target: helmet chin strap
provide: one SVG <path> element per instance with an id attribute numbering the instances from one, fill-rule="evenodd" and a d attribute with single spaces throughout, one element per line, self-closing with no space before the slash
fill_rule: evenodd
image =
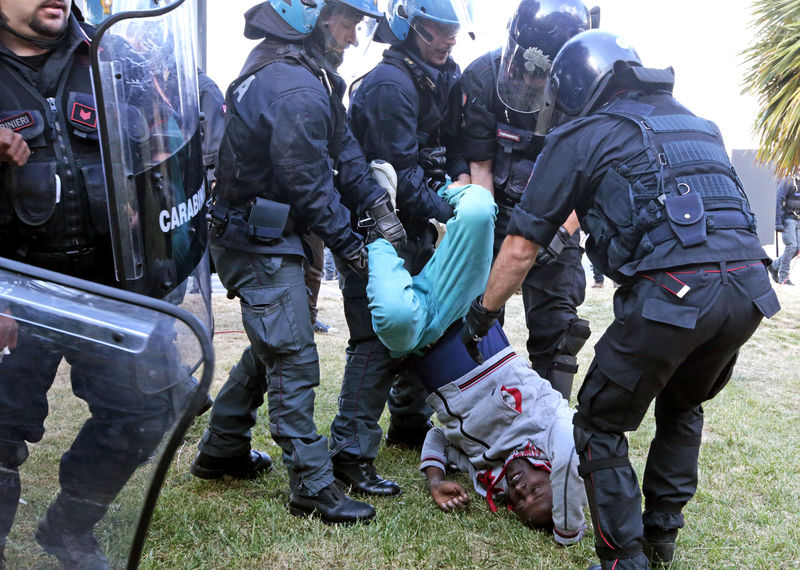
<path id="1" fill-rule="evenodd" d="M 50 39 L 46 39 L 29 36 L 20 33 L 15 30 L 7 23 L 4 15 L 0 12 L 0 28 L 23 40 L 32 44 L 42 49 L 51 50 L 59 46 L 63 41 L 67 34 L 68 26 L 65 26 L 60 35 L 56 38 Z"/>

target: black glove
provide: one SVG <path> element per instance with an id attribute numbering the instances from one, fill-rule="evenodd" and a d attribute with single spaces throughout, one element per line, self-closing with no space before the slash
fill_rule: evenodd
<path id="1" fill-rule="evenodd" d="M 359 228 L 367 230 L 366 242 L 370 243 L 381 236 L 388 241 L 396 248 L 406 243 L 407 238 L 406 233 L 392 205 L 389 195 L 385 195 L 371 203 L 365 210 L 366 217 L 358 221 Z"/>
<path id="2" fill-rule="evenodd" d="M 468 312 L 465 318 L 461 333 L 462 340 L 469 354 L 477 364 L 482 364 L 484 359 L 478 347 L 478 343 L 482 337 L 486 336 L 494 324 L 496 320 L 502 316 L 504 311 L 504 306 L 497 311 L 489 311 L 481 305 L 482 296 L 478 296 L 471 304 Z"/>
<path id="3" fill-rule="evenodd" d="M 425 173 L 426 177 L 442 182 L 446 182 L 446 149 L 443 145 L 436 147 L 431 147 L 420 149 L 418 153 L 418 163 Z"/>
<path id="4" fill-rule="evenodd" d="M 341 256 L 342 260 L 365 281 L 368 281 L 368 252 L 365 246 L 362 244 L 359 248 L 347 256 Z"/>
<path id="5" fill-rule="evenodd" d="M 536 259 L 536 265 L 548 265 L 555 262 L 569 241 L 571 237 L 567 229 L 560 225 L 557 232 L 547 247 L 540 249 Z"/>

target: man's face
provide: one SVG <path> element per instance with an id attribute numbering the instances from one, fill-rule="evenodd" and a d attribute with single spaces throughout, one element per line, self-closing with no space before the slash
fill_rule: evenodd
<path id="1" fill-rule="evenodd" d="M 446 62 L 452 50 L 456 43 L 457 26 L 449 25 L 425 19 L 421 19 L 417 25 L 423 29 L 417 32 L 415 37 L 417 46 L 422 57 L 425 62 L 434 66 L 441 66 Z"/>
<path id="2" fill-rule="evenodd" d="M 61 35 L 68 24 L 68 19 L 71 9 L 71 0 L 0 0 L 0 8 L 10 27 L 20 34 L 45 39 L 57 38 Z"/>
<path id="3" fill-rule="evenodd" d="M 335 5 L 330 15 L 323 24 L 323 28 L 325 40 L 325 51 L 327 56 L 334 55 L 334 59 L 340 64 L 344 56 L 344 52 L 350 45 L 357 46 L 358 42 L 356 31 L 358 26 L 363 19 L 363 15 L 356 11 L 344 6 Z"/>
<path id="4" fill-rule="evenodd" d="M 549 526 L 552 522 L 552 490 L 548 473 L 543 470 L 535 468 L 526 458 L 518 458 L 509 463 L 506 473 L 506 479 L 508 490 L 508 497 L 516 515 L 523 521 L 538 527 Z"/>

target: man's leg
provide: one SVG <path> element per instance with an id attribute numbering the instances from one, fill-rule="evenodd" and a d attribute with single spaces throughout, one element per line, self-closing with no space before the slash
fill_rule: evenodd
<path id="1" fill-rule="evenodd" d="M 317 321 L 318 312 L 317 305 L 321 283 L 324 260 L 324 243 L 320 238 L 313 234 L 308 234 L 302 237 L 313 253 L 313 259 L 311 263 L 307 263 L 305 267 L 305 282 L 308 294 L 308 303 L 312 327 Z"/>
<path id="2" fill-rule="evenodd" d="M 582 250 L 579 245 L 577 231 L 568 245 L 554 262 L 548 265 L 534 266 L 522 285 L 526 322 L 529 333 L 527 344 L 530 361 L 534 370 L 545 379 L 568 401 L 571 393 L 573 377 L 577 370 L 577 353 L 589 337 L 588 321 L 578 318 L 577 309 L 584 301 L 586 284 L 585 272 L 581 264 Z"/>
<path id="3" fill-rule="evenodd" d="M 378 422 L 386 403 L 396 363 L 391 357 L 387 348 L 380 343 L 373 330 L 365 290 L 366 282 L 346 265 L 340 263 L 338 268 L 341 278 L 344 308 L 350 336 L 348 343 L 345 368 L 338 401 L 339 410 L 331 425 L 331 452 L 335 477 L 360 494 L 387 496 L 400 494 L 400 488 L 397 484 L 378 475 L 373 464 L 380 443 L 382 432 Z"/>
<path id="4" fill-rule="evenodd" d="M 794 218 L 786 218 L 783 220 L 784 230 L 782 233 L 782 240 L 785 247 L 784 251 L 779 260 L 778 273 L 778 283 L 786 283 L 789 279 L 792 266 L 792 262 L 797 255 L 800 247 L 800 222 Z"/>

